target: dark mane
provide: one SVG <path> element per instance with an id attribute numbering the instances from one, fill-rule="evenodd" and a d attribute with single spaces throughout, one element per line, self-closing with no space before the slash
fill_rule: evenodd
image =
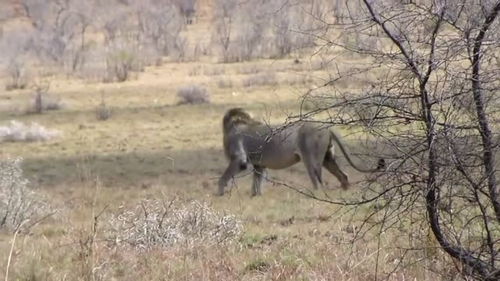
<path id="1" fill-rule="evenodd" d="M 227 132 L 233 127 L 237 125 L 257 125 L 262 124 L 262 123 L 254 119 L 246 112 L 241 108 L 232 108 L 227 111 L 223 118 L 223 128 L 225 133 Z"/>

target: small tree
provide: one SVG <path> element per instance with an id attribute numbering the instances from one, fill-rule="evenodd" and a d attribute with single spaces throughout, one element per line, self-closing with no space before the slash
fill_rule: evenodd
<path id="1" fill-rule="evenodd" d="M 22 58 L 16 58 L 12 60 L 11 60 L 8 65 L 7 67 L 7 71 L 11 79 L 11 80 L 6 86 L 6 90 L 23 89 L 27 86 L 26 76 L 26 72 L 25 63 Z"/>
<path id="2" fill-rule="evenodd" d="M 29 51 L 32 45 L 32 34 L 25 30 L 15 30 L 5 34 L 0 41 L 0 50 L 6 61 L 4 61 L 10 80 L 6 86 L 6 90 L 23 89 L 27 86 L 29 77 L 28 72 L 30 56 Z"/>
<path id="3" fill-rule="evenodd" d="M 212 44 L 220 48 L 222 56 L 224 62 L 230 62 L 230 47 L 232 42 L 233 36 L 234 28 L 233 24 L 234 18 L 237 8 L 236 2 L 231 0 L 216 0 L 214 10 L 214 19 L 213 19 L 215 28 L 212 34 Z"/>
<path id="4" fill-rule="evenodd" d="M 370 58 L 370 66 L 363 63 L 346 71 L 337 70 L 334 79 L 326 84 L 333 85 L 336 95 L 318 97 L 323 101 L 322 109 L 298 116 L 303 119 L 328 110 L 330 124 L 344 124 L 371 134 L 377 141 L 377 155 L 390 160 L 387 171 L 364 183 L 363 200 L 344 204 L 377 204 L 368 215 L 370 219 L 379 214 L 382 218 L 378 223 L 381 233 L 390 230 L 406 231 L 412 237 L 427 229 L 435 242 L 443 251 L 459 264 L 462 275 L 480 280 L 500 280 L 500 205 L 497 160 L 499 141 L 496 123 L 498 119 L 498 92 L 500 88 L 500 72 L 496 61 L 500 47 L 500 1 L 481 0 L 467 1 L 410 1 L 404 2 L 393 0 L 379 1 L 359 0 L 358 10 L 350 12 L 350 18 L 344 20 L 359 36 L 376 38 L 378 44 L 345 45 L 325 39 L 331 44 Z M 367 71 L 375 76 L 367 87 L 351 88 L 349 92 L 336 85 L 344 79 L 360 79 Z M 410 238 L 406 252 L 424 248 L 426 242 L 417 244 Z M 473 100 L 473 107 L 465 108 L 459 101 Z M 368 219 L 362 225 L 370 226 Z"/>
<path id="5" fill-rule="evenodd" d="M 185 8 L 179 8 L 169 1 L 154 1 L 143 1 L 139 3 L 135 9 L 138 21 L 138 26 L 141 44 L 146 45 L 151 43 L 160 55 L 169 56 L 175 59 L 181 59 L 185 56 L 186 39 L 181 36 L 181 32 L 185 27 L 185 20 L 182 15 L 186 16 L 184 9 L 189 9 L 182 5 L 188 5 L 182 1 L 183 4 L 177 3 Z"/>

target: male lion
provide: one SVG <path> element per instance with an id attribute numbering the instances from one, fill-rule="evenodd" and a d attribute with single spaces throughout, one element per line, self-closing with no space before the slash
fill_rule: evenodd
<path id="1" fill-rule="evenodd" d="M 376 169 L 363 169 L 354 164 L 337 136 L 331 130 L 309 122 L 300 122 L 282 128 L 269 126 L 255 120 L 241 108 L 234 108 L 227 111 L 223 119 L 223 142 L 225 155 L 229 160 L 229 165 L 219 180 L 217 195 L 223 195 L 229 180 L 239 172 L 247 168 L 248 163 L 252 164 L 254 168 L 252 190 L 252 196 L 261 195 L 261 186 L 267 169 L 281 169 L 289 167 L 302 160 L 306 167 L 314 188 L 318 188 L 318 184 L 323 185 L 321 175 L 322 165 L 340 181 L 342 188 L 347 189 L 349 185 L 347 174 L 340 169 L 335 160 L 333 141 L 337 144 L 350 164 L 357 170 L 363 172 L 374 172 L 385 168 L 385 161 L 381 158 Z"/>

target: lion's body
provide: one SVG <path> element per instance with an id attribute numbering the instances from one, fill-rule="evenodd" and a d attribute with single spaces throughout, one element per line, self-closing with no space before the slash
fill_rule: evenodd
<path id="1" fill-rule="evenodd" d="M 222 195 L 229 180 L 240 171 L 245 169 L 250 162 L 254 168 L 254 179 L 252 191 L 252 195 L 261 195 L 261 186 L 267 168 L 272 169 L 281 169 L 289 167 L 301 161 L 304 162 L 314 187 L 318 188 L 318 184 L 322 185 L 321 170 L 323 166 L 340 180 L 343 189 L 349 186 L 347 175 L 340 169 L 335 161 L 333 143 L 336 141 L 345 155 L 345 150 L 337 137 L 329 129 L 313 123 L 301 122 L 282 127 L 274 127 L 255 121 L 242 109 L 236 108 L 228 111 L 223 120 L 223 129 L 224 137 L 223 141 L 225 154 L 229 161 L 229 165 L 219 181 L 219 189 L 218 194 Z M 347 154 L 346 156 L 350 163 L 354 166 Z"/>

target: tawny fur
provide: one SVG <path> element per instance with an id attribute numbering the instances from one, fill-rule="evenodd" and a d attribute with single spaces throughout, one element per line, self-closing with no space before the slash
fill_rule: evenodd
<path id="1" fill-rule="evenodd" d="M 332 131 L 317 124 L 306 122 L 301 122 L 281 127 L 267 125 L 255 120 L 241 108 L 234 108 L 227 111 L 223 118 L 223 142 L 225 155 L 229 161 L 229 165 L 219 180 L 217 195 L 223 195 L 228 182 L 239 172 L 246 169 L 249 163 L 254 167 L 252 190 L 252 196 L 261 195 L 261 188 L 267 169 L 283 169 L 302 161 L 305 165 L 314 188 L 323 185 L 321 173 L 323 166 L 340 181 L 342 188 L 347 189 L 349 185 L 347 174 L 340 169 L 335 160 L 335 147 L 332 143 L 336 143 L 350 164 L 357 170 L 363 172 L 372 172 L 381 170 L 385 164 L 383 159 L 380 160 L 376 169 L 363 169 L 354 164 L 337 135 Z"/>

